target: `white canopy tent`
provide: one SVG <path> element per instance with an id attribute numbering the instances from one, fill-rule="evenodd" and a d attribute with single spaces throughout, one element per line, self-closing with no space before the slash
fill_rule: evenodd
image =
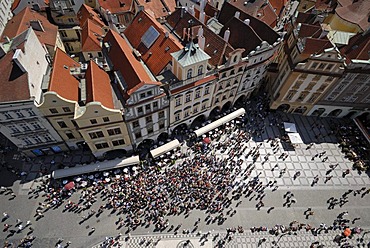
<path id="1" fill-rule="evenodd" d="M 220 126 L 242 115 L 245 113 L 245 109 L 243 108 L 241 108 L 237 110 L 215 121 L 209 124 L 194 131 L 194 132 L 196 135 L 198 137 Z"/>
<path id="2" fill-rule="evenodd" d="M 153 158 L 155 158 L 162 155 L 163 154 L 176 148 L 180 146 L 181 145 L 179 141 L 176 139 L 159 147 L 150 151 L 151 154 Z"/>
<path id="3" fill-rule="evenodd" d="M 82 166 L 77 166 L 75 167 L 56 170 L 52 172 L 52 176 L 54 179 L 58 179 L 77 175 L 94 172 L 109 170 L 132 165 L 138 164 L 140 163 L 139 156 L 133 156 L 128 158 L 121 160 L 123 159 L 118 159 L 100 162 L 93 164 Z"/>
<path id="4" fill-rule="evenodd" d="M 288 135 L 290 140 L 292 144 L 302 144 L 304 143 L 299 134 L 300 133 L 290 133 L 286 134 Z"/>
<path id="5" fill-rule="evenodd" d="M 291 133 L 297 133 L 296 125 L 293 123 L 284 122 L 284 128 L 286 132 Z"/>

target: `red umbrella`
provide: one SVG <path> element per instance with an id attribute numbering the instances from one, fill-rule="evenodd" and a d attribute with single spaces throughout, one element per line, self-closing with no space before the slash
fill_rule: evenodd
<path id="1" fill-rule="evenodd" d="M 209 144 L 211 141 L 212 140 L 208 137 L 205 137 L 203 140 L 204 143 Z"/>
<path id="2" fill-rule="evenodd" d="M 66 190 L 70 190 L 74 188 L 75 187 L 75 183 L 72 181 L 70 182 L 64 186 L 65 191 Z"/>
<path id="3" fill-rule="evenodd" d="M 346 228 L 343 233 L 345 237 L 346 236 L 347 237 L 351 235 L 351 230 L 348 228 Z"/>

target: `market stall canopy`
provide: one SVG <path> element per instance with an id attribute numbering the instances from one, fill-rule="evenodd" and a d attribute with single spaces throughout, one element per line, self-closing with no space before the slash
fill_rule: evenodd
<path id="1" fill-rule="evenodd" d="M 159 147 L 150 151 L 151 154 L 153 158 L 155 158 L 162 155 L 163 154 L 172 150 L 180 146 L 180 142 L 176 139 Z"/>
<path id="2" fill-rule="evenodd" d="M 220 126 L 242 115 L 245 113 L 245 109 L 243 108 L 241 108 L 237 110 L 215 121 L 199 129 L 194 131 L 194 132 L 196 135 L 198 137 Z"/>
<path id="3" fill-rule="evenodd" d="M 138 164 L 140 163 L 139 156 L 133 156 L 128 158 L 121 160 L 123 159 L 118 159 L 100 162 L 88 165 L 62 169 L 56 170 L 52 172 L 52 176 L 54 179 L 58 179 L 77 175 L 94 172 L 109 170 L 127 166 Z"/>
<path id="4" fill-rule="evenodd" d="M 296 125 L 293 123 L 284 122 L 284 127 L 285 131 L 291 133 L 295 133 L 297 132 Z"/>
<path id="5" fill-rule="evenodd" d="M 296 144 L 302 144 L 304 143 L 299 134 L 300 133 L 288 133 L 289 138 L 291 142 L 291 143 Z"/>

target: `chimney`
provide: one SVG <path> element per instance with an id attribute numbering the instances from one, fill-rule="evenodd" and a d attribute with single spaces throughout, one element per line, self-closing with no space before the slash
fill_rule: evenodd
<path id="1" fill-rule="evenodd" d="M 205 12 L 201 11 L 203 12 L 200 12 L 199 17 L 199 21 L 204 24 L 205 18 Z"/>
<path id="2" fill-rule="evenodd" d="M 168 38 L 169 36 L 169 32 L 166 31 L 165 33 L 165 37 Z"/>
<path id="3" fill-rule="evenodd" d="M 202 36 L 198 36 L 198 44 L 199 48 L 201 48 L 204 52 L 205 44 L 205 38 L 202 34 Z"/>
<path id="4" fill-rule="evenodd" d="M 15 51 L 13 56 L 12 59 L 17 65 L 21 70 L 22 72 L 26 72 L 26 70 L 21 63 L 19 59 L 21 58 L 22 54 L 22 50 L 20 49 L 16 49 L 16 51 Z"/>
<path id="5" fill-rule="evenodd" d="M 202 25 L 198 30 L 198 37 L 204 36 L 203 35 L 203 30 Z"/>
<path id="6" fill-rule="evenodd" d="M 250 19 L 245 19 L 244 22 L 246 25 L 250 25 Z"/>
<path id="7" fill-rule="evenodd" d="M 193 16 L 195 16 L 195 12 L 194 7 L 195 9 L 194 5 L 191 5 L 189 9 L 188 10 L 189 13 Z"/>
<path id="8" fill-rule="evenodd" d="M 227 29 L 224 34 L 224 39 L 227 43 L 228 42 L 230 35 L 230 31 L 231 30 Z"/>
<path id="9" fill-rule="evenodd" d="M 234 17 L 239 19 L 240 15 L 240 12 L 238 11 L 236 11 Z"/>
<path id="10" fill-rule="evenodd" d="M 203 12 L 206 4 L 205 0 L 200 0 L 200 10 L 199 10 L 201 14 Z"/>

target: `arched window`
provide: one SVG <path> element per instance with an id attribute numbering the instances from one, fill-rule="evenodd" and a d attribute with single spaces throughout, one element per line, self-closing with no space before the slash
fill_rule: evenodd
<path id="1" fill-rule="evenodd" d="M 198 68 L 198 75 L 202 75 L 203 73 L 203 65 L 200 65 Z"/>
<path id="2" fill-rule="evenodd" d="M 187 72 L 187 79 L 193 78 L 192 77 L 192 69 L 189 69 Z"/>

